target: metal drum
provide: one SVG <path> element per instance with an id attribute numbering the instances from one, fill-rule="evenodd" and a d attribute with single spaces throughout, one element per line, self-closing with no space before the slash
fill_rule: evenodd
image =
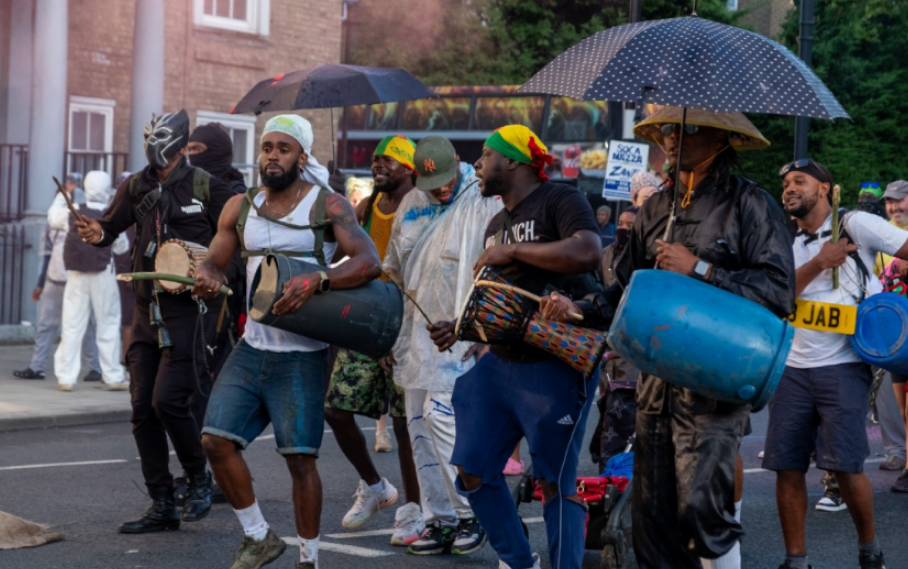
<path id="1" fill-rule="evenodd" d="M 693 278 L 662 270 L 638 270 L 633 275 L 619 306 L 607 340 L 614 350 L 643 372 L 651 374 L 675 385 L 721 401 L 752 405 L 755 412 L 766 404 L 780 380 L 794 336 L 794 329 L 788 322 L 756 303 Z"/>
<path id="2" fill-rule="evenodd" d="M 403 298 L 401 292 L 393 283 L 375 280 L 360 288 L 343 290 L 333 290 L 315 295 L 298 310 L 289 314 L 277 315 L 272 313 L 273 306 L 281 297 L 284 284 L 295 277 L 326 269 L 316 264 L 280 255 L 270 255 L 264 258 L 254 277 L 250 294 L 249 316 L 257 322 L 360 353 L 376 359 L 388 354 L 396 341 L 402 325 L 403 313 Z"/>

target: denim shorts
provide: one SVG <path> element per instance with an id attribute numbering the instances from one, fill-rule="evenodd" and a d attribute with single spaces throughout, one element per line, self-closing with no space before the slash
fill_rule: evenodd
<path id="1" fill-rule="evenodd" d="M 479 476 L 487 483 L 501 482 L 504 478 L 502 472 L 508 459 L 522 438 L 527 438 L 535 478 L 557 483 L 567 496 L 575 493 L 578 461 L 588 415 L 598 378 L 594 377 L 584 381 L 580 374 L 566 364 L 554 359 L 529 363 L 508 362 L 489 352 L 480 359 L 474 367 L 456 380 L 452 400 L 457 422 L 452 464 L 462 466 L 467 473 Z"/>
<path id="2" fill-rule="evenodd" d="M 255 349 L 242 340 L 234 349 L 223 366 L 210 398 L 202 432 L 228 439 L 245 449 L 272 422 L 278 452 L 285 455 L 299 454 L 318 455 L 324 429 L 324 378 L 326 371 L 326 350 L 311 352 L 273 352 Z"/>
<path id="3" fill-rule="evenodd" d="M 787 366 L 776 390 L 769 402 L 769 421 L 762 465 L 765 469 L 777 471 L 784 470 L 807 471 L 810 464 L 810 454 L 815 448 L 817 469 L 854 473 L 863 473 L 863 465 L 870 452 L 865 426 L 872 378 L 869 366 L 863 363 L 846 363 L 836 365 L 803 369 Z"/>

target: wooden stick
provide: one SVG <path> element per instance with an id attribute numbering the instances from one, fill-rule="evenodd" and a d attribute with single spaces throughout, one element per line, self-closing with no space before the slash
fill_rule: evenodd
<path id="1" fill-rule="evenodd" d="M 196 281 L 194 278 L 164 273 L 152 272 L 135 272 L 131 273 L 122 273 L 117 275 L 117 281 L 130 282 L 134 280 L 161 280 L 188 285 L 194 285 Z M 232 290 L 225 285 L 219 286 L 219 292 L 228 296 L 233 294 Z"/>
<path id="2" fill-rule="evenodd" d="M 840 237 L 839 218 L 840 196 L 840 186 L 836 184 L 833 188 L 832 201 L 832 216 L 831 239 L 832 243 L 837 243 Z M 833 270 L 832 278 L 833 289 L 839 289 L 839 268 L 835 267 Z"/>
<path id="3" fill-rule="evenodd" d="M 509 291 L 525 296 L 537 302 L 541 302 L 541 297 L 518 287 L 493 281 L 483 280 L 477 280 L 474 285 L 482 285 Z M 577 320 L 582 321 L 583 317 L 582 315 L 572 311 L 568 311 L 567 315 Z"/>
<path id="4" fill-rule="evenodd" d="M 53 179 L 57 186 L 59 194 L 62 194 L 70 211 L 77 221 L 85 222 L 84 218 L 75 207 L 68 193 L 58 179 L 53 175 Z"/>

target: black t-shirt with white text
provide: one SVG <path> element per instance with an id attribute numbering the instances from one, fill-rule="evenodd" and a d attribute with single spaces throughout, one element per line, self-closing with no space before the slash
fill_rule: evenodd
<path id="1" fill-rule="evenodd" d="M 527 242 L 544 243 L 559 241 L 570 237 L 583 229 L 599 235 L 599 228 L 588 200 L 575 187 L 544 181 L 540 186 L 515 206 L 512 211 L 502 210 L 492 218 L 485 232 L 484 248 L 510 243 L 514 240 L 519 243 Z M 541 294 L 550 286 L 559 290 L 558 284 L 563 275 L 538 267 L 518 262 L 499 267 L 504 278 L 512 284 L 535 294 Z M 504 359 L 515 361 L 538 360 L 548 355 L 520 341 L 512 345 L 492 347 L 492 352 Z M 510 218 L 511 232 L 507 230 L 507 219 Z"/>

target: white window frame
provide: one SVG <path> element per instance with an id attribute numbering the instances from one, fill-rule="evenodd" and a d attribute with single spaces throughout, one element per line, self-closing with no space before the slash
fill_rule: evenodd
<path id="1" fill-rule="evenodd" d="M 199 110 L 196 114 L 196 126 L 217 122 L 229 128 L 239 130 L 243 130 L 247 132 L 247 142 L 244 150 L 244 154 L 246 158 L 246 164 L 256 164 L 255 145 L 256 116 L 236 115 L 211 111 Z M 238 169 L 243 173 L 248 188 L 254 184 L 255 167 L 251 166 Z"/>
<path id="2" fill-rule="evenodd" d="M 113 176 L 113 137 L 114 117 L 116 100 L 79 96 L 70 96 L 68 115 L 67 144 L 66 145 L 68 156 L 66 167 L 67 173 L 72 167 L 72 154 L 105 154 L 107 157 L 104 162 L 106 166 L 106 171 Z M 105 116 L 104 139 L 103 150 L 73 149 L 73 116 L 74 112 L 85 112 L 99 114 Z"/>
<path id="3" fill-rule="evenodd" d="M 727 9 L 730 11 L 738 11 L 739 9 L 739 0 L 727 0 Z"/>
<path id="4" fill-rule="evenodd" d="M 245 20 L 205 14 L 204 9 L 205 0 L 194 0 L 194 21 L 197 26 L 254 34 L 268 37 L 270 29 L 270 0 L 247 0 L 247 12 Z"/>

